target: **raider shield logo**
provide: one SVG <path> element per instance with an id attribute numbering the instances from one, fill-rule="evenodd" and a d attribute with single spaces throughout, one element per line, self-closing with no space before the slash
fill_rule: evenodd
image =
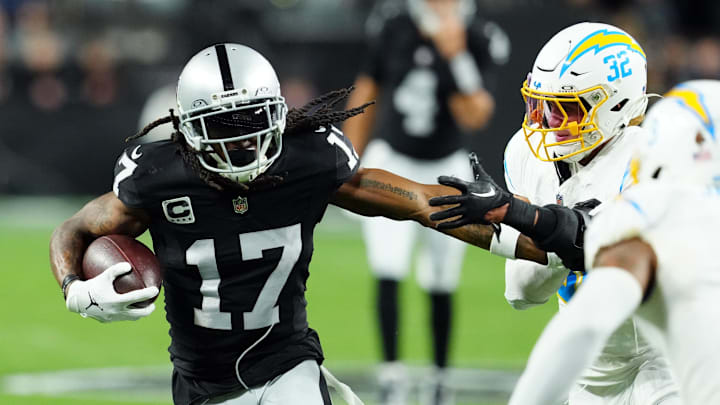
<path id="1" fill-rule="evenodd" d="M 232 200 L 235 213 L 243 214 L 248 211 L 248 201 L 246 197 L 238 196 L 238 197 Z"/>

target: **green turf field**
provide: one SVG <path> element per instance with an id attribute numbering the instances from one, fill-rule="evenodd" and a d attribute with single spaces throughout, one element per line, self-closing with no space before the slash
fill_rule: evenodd
<path id="1" fill-rule="evenodd" d="M 0 308 L 0 378 L 17 374 L 79 369 L 118 367 L 169 367 L 167 348 L 169 341 L 162 305 L 149 317 L 136 322 L 102 324 L 68 312 L 65 308 L 61 292 L 49 270 L 48 243 L 51 231 L 60 219 L 25 227 L 16 221 L 0 221 L 0 294 L 3 304 Z M 308 287 L 309 324 L 319 332 L 330 369 L 367 368 L 375 363 L 379 352 L 373 314 L 373 280 L 368 272 L 362 243 L 355 225 L 338 227 L 336 223 L 319 227 Z M 520 370 L 542 328 L 556 309 L 553 303 L 528 311 L 515 311 L 504 302 L 503 260 L 471 247 L 468 251 L 460 288 L 456 297 L 457 316 L 452 361 L 454 366 Z M 416 365 L 429 365 L 430 351 L 426 298 L 412 278 L 401 289 L 401 357 Z M 78 396 L 7 395 L 0 392 L 0 404 L 148 404 L 153 403 L 170 404 L 169 398 L 143 402 L 130 392 L 113 399 L 91 392 Z"/>

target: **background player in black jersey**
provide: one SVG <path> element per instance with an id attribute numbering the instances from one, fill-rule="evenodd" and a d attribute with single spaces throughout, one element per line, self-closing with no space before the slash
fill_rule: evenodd
<path id="1" fill-rule="evenodd" d="M 128 271 L 130 265 L 118 264 L 92 280 L 82 281 L 78 276 L 83 254 L 89 242 L 102 235 L 121 233 L 136 237 L 149 228 L 156 254 L 164 268 L 165 307 L 171 335 L 170 353 L 173 364 L 173 396 L 175 404 L 320 404 L 329 403 L 322 352 L 316 332 L 308 327 L 304 294 L 313 247 L 313 232 L 329 202 L 363 215 L 415 220 L 431 227 L 429 197 L 457 193 L 455 189 L 439 185 L 422 185 L 381 170 L 359 168 L 357 156 L 348 139 L 331 124 L 361 113 L 366 105 L 346 111 L 333 111 L 333 106 L 348 96 L 350 89 L 330 93 L 288 113 L 274 69 L 260 53 L 239 44 L 220 44 L 202 50 L 185 65 L 177 85 L 178 113 L 154 121 L 136 136 L 142 136 L 160 124 L 173 122 L 173 138 L 127 148 L 116 164 L 113 191 L 92 200 L 54 232 L 49 249 L 54 276 L 65 291 L 67 309 L 102 321 L 133 320 L 148 315 L 155 306 L 139 309 L 128 306 L 158 294 L 155 287 L 118 295 L 111 286 L 115 277 Z M 447 231 L 452 235 L 488 249 L 492 232 L 488 227 L 475 225 Z M 520 240 L 517 256 L 543 262 L 546 256 L 527 240 Z"/>
<path id="2" fill-rule="evenodd" d="M 355 82 L 356 90 L 351 96 L 348 105 L 353 106 L 378 98 L 378 108 L 344 124 L 344 131 L 362 157 L 364 167 L 378 167 L 423 183 L 434 183 L 438 173 L 451 173 L 467 180 L 471 175 L 464 146 L 464 133 L 477 131 L 485 126 L 493 115 L 494 101 L 484 84 L 492 80 L 492 69 L 507 60 L 510 42 L 498 26 L 475 17 L 475 0 L 407 0 L 407 13 L 386 17 L 380 33 L 371 38 L 369 53 Z M 421 402 L 429 404 L 447 404 L 452 402 L 452 394 L 445 385 L 452 317 L 451 295 L 457 287 L 466 245 L 443 235 L 420 228 L 411 223 L 390 221 L 383 218 L 368 218 L 362 223 L 369 264 L 378 281 L 377 307 L 384 361 L 379 370 L 380 397 L 383 404 L 404 404 L 407 400 L 409 385 L 405 369 L 398 359 L 398 283 L 408 274 L 414 245 L 418 238 L 423 242 L 417 263 L 417 276 L 420 286 L 429 293 L 431 310 L 430 325 L 432 332 L 435 367 L 427 382 L 420 385 Z M 369 143 L 372 132 L 377 136 Z"/>

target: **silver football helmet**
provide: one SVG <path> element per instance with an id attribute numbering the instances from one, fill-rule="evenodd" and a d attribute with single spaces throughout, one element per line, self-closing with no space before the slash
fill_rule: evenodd
<path id="1" fill-rule="evenodd" d="M 203 168 L 239 183 L 250 182 L 267 170 L 282 152 L 282 134 L 285 127 L 287 107 L 281 93 L 278 78 L 271 64 L 258 52 L 246 46 L 232 43 L 224 43 L 205 48 L 190 59 L 181 72 L 177 87 L 177 104 L 179 112 L 180 130 L 189 146 L 199 152 L 197 157 Z"/>

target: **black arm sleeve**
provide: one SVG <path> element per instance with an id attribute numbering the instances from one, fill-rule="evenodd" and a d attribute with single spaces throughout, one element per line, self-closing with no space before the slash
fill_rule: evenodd
<path id="1" fill-rule="evenodd" d="M 601 203 L 595 199 L 578 203 L 572 208 L 552 204 L 539 207 L 516 199 L 511 202 L 511 206 L 503 222 L 517 229 L 532 239 L 538 247 L 546 251 L 556 253 L 568 269 L 576 271 L 585 271 L 583 246 L 584 232 L 590 219 L 589 212 Z M 532 226 L 536 211 L 538 219 Z"/>
<path id="2" fill-rule="evenodd" d="M 583 237 L 586 226 L 582 215 L 574 209 L 552 204 L 540 207 L 539 212 L 538 225 L 541 225 L 541 217 L 552 217 L 555 226 L 551 228 L 543 227 L 536 227 L 541 231 L 536 233 L 536 235 L 529 235 L 538 247 L 544 250 L 556 253 L 561 259 L 564 266 L 571 270 L 578 271 L 585 271 L 584 260 Z"/>

